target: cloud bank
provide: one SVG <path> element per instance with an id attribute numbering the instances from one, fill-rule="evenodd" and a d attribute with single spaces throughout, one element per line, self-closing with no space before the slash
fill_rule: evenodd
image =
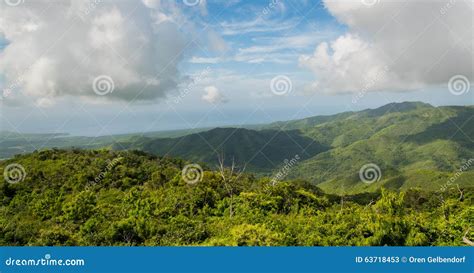
<path id="1" fill-rule="evenodd" d="M 320 43 L 312 55 L 301 56 L 299 60 L 300 65 L 311 70 L 317 79 L 310 88 L 314 91 L 333 93 L 341 93 L 382 90 L 401 91 L 445 84 L 455 75 L 465 75 L 472 83 L 473 79 L 473 2 L 458 0 L 440 1 L 366 1 L 369 5 L 361 1 L 336 1 L 324 0 L 325 6 L 332 15 L 349 28 L 348 32 L 332 41 Z"/>
<path id="2" fill-rule="evenodd" d="M 57 2 L 39 1 L 25 1 L 16 6 L 8 6 L 1 0 L 0 7 L 0 32 L 8 44 L 0 54 L 0 72 L 5 78 L 4 86 L 8 94 L 6 101 L 20 97 L 26 100 L 31 100 L 40 105 L 50 105 L 60 96 L 98 97 L 93 90 L 93 80 L 104 74 L 114 80 L 114 90 L 101 98 L 103 99 L 151 101 L 164 97 L 168 91 L 174 89 L 181 79 L 177 66 L 183 58 L 181 53 L 186 49 L 186 39 L 177 27 L 183 24 L 184 18 L 176 5 L 171 1 L 142 0 L 144 1 L 96 1 L 74 0 Z"/>

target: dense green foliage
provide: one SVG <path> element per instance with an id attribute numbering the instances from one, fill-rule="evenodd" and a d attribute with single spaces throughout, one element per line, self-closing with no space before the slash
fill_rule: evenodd
<path id="1" fill-rule="evenodd" d="M 302 162 L 295 167 L 289 175 L 293 178 L 302 178 L 317 184 L 326 191 L 335 193 L 350 192 L 354 193 L 378 190 L 382 186 L 395 189 L 406 189 L 417 187 L 433 191 L 439 190 L 454 173 L 464 166 L 471 166 L 474 159 L 474 106 L 436 107 L 421 103 L 394 103 L 375 109 L 352 113 L 345 113 L 325 118 L 327 121 L 314 125 L 314 118 L 290 122 L 278 125 L 301 130 L 303 134 L 331 147 L 331 149 Z M 358 174 L 361 167 L 368 163 L 377 164 L 381 170 L 381 182 L 370 185 L 361 183 Z M 456 180 L 457 185 L 474 186 L 474 172 L 468 167 L 463 176 Z"/>
<path id="2" fill-rule="evenodd" d="M 47 150 L 17 157 L 0 163 L 2 171 L 10 163 L 20 163 L 26 170 L 25 180 L 15 184 L 0 181 L 0 245 L 247 245 L 458 245 L 462 245 L 462 238 L 466 230 L 474 224 L 473 188 L 462 188 L 434 193 L 411 190 L 400 192 L 384 190 L 368 194 L 345 196 L 327 195 L 314 185 L 301 181 L 283 181 L 272 185 L 269 178 L 257 178 L 250 174 L 231 176 L 228 170 L 223 172 L 224 178 L 218 173 L 205 168 L 201 182 L 191 185 L 183 180 L 181 172 L 186 162 L 175 159 L 158 157 L 141 152 L 127 151 L 121 152 L 68 150 Z M 474 229 L 466 236 L 474 238 Z"/>

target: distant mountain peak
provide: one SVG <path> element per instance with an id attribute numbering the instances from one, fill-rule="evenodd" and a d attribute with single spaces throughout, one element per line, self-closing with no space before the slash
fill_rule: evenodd
<path id="1" fill-rule="evenodd" d="M 427 103 L 425 103 L 417 101 L 418 102 L 396 102 L 390 103 L 374 109 L 367 109 L 360 112 L 369 116 L 381 116 L 388 113 L 402 112 L 406 112 L 422 108 L 433 108 L 433 106 Z"/>
<path id="2" fill-rule="evenodd" d="M 203 133 L 220 132 L 237 132 L 240 131 L 238 132 L 252 131 L 250 130 L 245 128 L 233 127 L 218 127 L 214 128 Z"/>

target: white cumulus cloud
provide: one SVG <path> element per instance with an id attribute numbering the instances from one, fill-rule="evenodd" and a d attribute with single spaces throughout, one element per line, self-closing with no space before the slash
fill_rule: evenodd
<path id="1" fill-rule="evenodd" d="M 227 102 L 227 100 L 221 93 L 216 86 L 208 86 L 204 88 L 205 93 L 202 97 L 203 100 L 207 102 L 215 104 L 219 103 L 223 103 Z"/>
<path id="2" fill-rule="evenodd" d="M 99 99 L 133 100 L 146 101 L 158 99 L 165 96 L 167 92 L 175 88 L 181 77 L 177 67 L 182 59 L 181 53 L 185 48 L 186 40 L 178 29 L 179 21 L 184 19 L 176 5 L 171 1 L 99 1 L 74 0 L 51 3 L 44 1 L 25 1 L 13 8 L 0 1 L 0 34 L 7 42 L 7 46 L 0 53 L 0 74 L 5 76 L 4 87 L 11 89 L 12 97 L 21 96 L 43 106 L 51 105 L 55 98 L 66 96 L 89 97 L 97 97 L 92 86 L 95 78 L 100 75 L 106 75 L 113 79 L 115 90 Z"/>
<path id="3" fill-rule="evenodd" d="M 348 26 L 348 32 L 334 40 L 318 44 L 313 54 L 299 57 L 300 66 L 310 69 L 314 73 L 316 80 L 310 89 L 314 91 L 337 93 L 384 90 L 400 91 L 446 84 L 452 76 L 460 74 L 466 76 L 470 81 L 474 81 L 472 61 L 473 63 L 473 3 L 469 1 L 446 0 L 442 1 L 425 1 L 421 0 L 405 1 L 374 1 L 374 5 L 364 5 L 363 1 L 342 1 L 324 0 L 325 6 L 338 20 Z"/>

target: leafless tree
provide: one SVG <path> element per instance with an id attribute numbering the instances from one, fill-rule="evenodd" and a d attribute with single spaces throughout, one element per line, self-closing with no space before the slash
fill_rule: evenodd
<path id="1" fill-rule="evenodd" d="M 459 184 L 456 184 L 458 190 L 460 194 L 459 201 L 463 201 L 464 197 L 464 190 L 459 187 Z"/>
<path id="2" fill-rule="evenodd" d="M 440 195 L 439 196 L 441 203 L 441 205 L 440 203 L 443 212 L 444 218 L 445 220 L 449 220 L 449 214 L 447 209 L 446 208 L 446 202 L 443 195 L 442 194 Z"/>
<path id="3" fill-rule="evenodd" d="M 467 244 L 467 245 L 474 246 L 474 242 L 473 242 L 467 238 L 467 234 L 469 233 L 470 229 L 469 227 L 468 229 L 465 233 L 463 237 L 463 242 Z"/>
<path id="4" fill-rule="evenodd" d="M 345 195 L 345 186 L 343 182 L 342 187 L 342 192 L 340 198 L 341 198 L 340 201 L 341 207 L 340 212 L 342 212 L 344 207 Z"/>
<path id="5" fill-rule="evenodd" d="M 225 157 L 223 152 L 220 154 L 218 154 L 218 170 L 223 182 L 225 188 L 230 198 L 229 215 L 231 218 L 233 215 L 233 202 L 234 196 L 236 189 L 237 183 L 244 172 L 246 167 L 246 164 L 242 169 L 238 169 L 235 162 L 235 158 L 232 158 L 232 164 L 228 167 L 225 166 Z"/>
<path id="6" fill-rule="evenodd" d="M 372 199 L 365 207 L 365 210 L 369 208 L 369 207 L 375 203 L 376 202 Z"/>

